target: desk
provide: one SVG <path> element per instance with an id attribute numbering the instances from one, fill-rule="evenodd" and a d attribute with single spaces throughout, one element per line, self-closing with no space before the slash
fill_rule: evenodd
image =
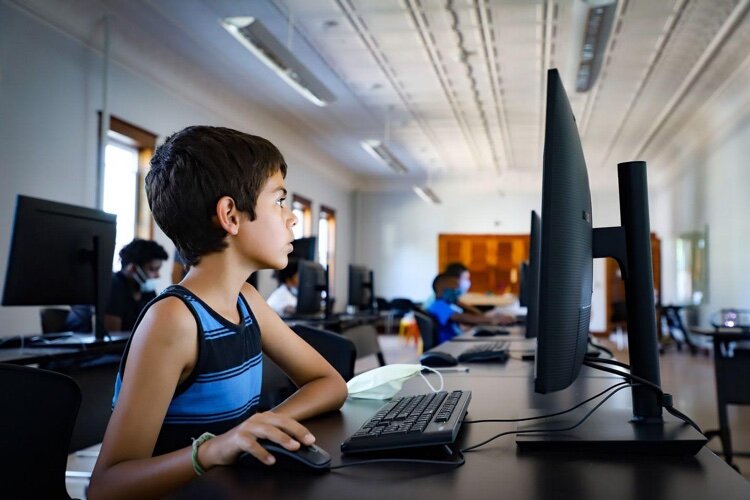
<path id="1" fill-rule="evenodd" d="M 175 493 L 172 498 L 189 499 L 217 498 L 322 499 L 491 499 L 532 499 L 573 498 L 577 500 L 606 498 L 610 500 L 695 499 L 747 500 L 750 496 L 750 484 L 705 446 L 695 457 L 616 457 L 596 458 L 549 453 L 524 455 L 518 452 L 513 436 L 504 436 L 475 452 L 466 453 L 466 464 L 460 467 L 420 464 L 372 464 L 332 471 L 321 475 L 272 468 L 240 466 L 214 468 Z M 504 370 L 499 369 L 494 373 L 448 373 L 444 374 L 447 390 L 467 389 L 472 391 L 468 419 L 511 418 L 525 415 L 528 408 L 544 409 L 569 407 L 614 384 L 611 378 L 581 377 L 568 389 L 549 395 L 540 395 L 533 392 L 533 382 L 530 376 L 507 376 L 516 366 L 510 360 Z M 341 457 L 339 450 L 340 443 L 373 415 L 382 401 L 348 400 L 341 411 L 305 421 L 305 425 L 316 435 L 319 445 L 332 454 L 333 465 L 360 460 L 355 456 Z M 456 443 L 461 447 L 478 443 L 499 432 L 515 429 L 515 424 L 487 423 L 464 425 Z M 428 389 L 418 376 L 405 383 L 402 395 L 424 393 Z M 630 392 L 626 390 L 618 393 L 607 402 L 608 407 L 630 408 Z"/>
<path id="2" fill-rule="evenodd" d="M 518 299 L 515 295 L 509 294 L 498 295 L 492 294 L 491 295 L 472 292 L 464 293 L 460 298 L 460 302 L 472 306 L 486 306 L 499 307 L 514 305 Z"/>
<path id="3" fill-rule="evenodd" d="M 690 330 L 697 334 L 710 337 L 713 342 L 713 350 L 719 424 L 719 429 L 705 432 L 706 436 L 710 439 L 718 436 L 721 440 L 723 452 L 727 462 L 733 464 L 733 455 L 749 456 L 747 452 L 734 452 L 732 448 L 730 430 L 727 412 L 727 404 L 750 404 L 750 349 L 746 347 L 735 351 L 734 346 L 735 342 L 743 342 L 750 341 L 750 328 L 731 328 L 721 327 L 715 328 L 695 327 Z"/>

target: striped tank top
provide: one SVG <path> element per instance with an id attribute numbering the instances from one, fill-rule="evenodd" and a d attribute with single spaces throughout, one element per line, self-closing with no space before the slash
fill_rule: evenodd
<path id="1" fill-rule="evenodd" d="M 254 413 L 260 397 L 262 374 L 262 359 L 260 330 L 247 302 L 241 294 L 238 298 L 237 308 L 243 321 L 238 325 L 231 323 L 214 311 L 210 307 L 184 287 L 175 285 L 167 288 L 143 310 L 134 327 L 135 332 L 147 309 L 156 302 L 170 296 L 178 297 L 185 303 L 195 318 L 198 326 L 198 360 L 190 376 L 177 387 L 169 406 L 156 443 L 154 455 L 160 455 L 191 445 L 192 439 L 207 431 L 217 435 L 227 431 L 242 422 Z M 113 409 L 119 396 L 132 335 L 124 352 L 116 379 L 113 403 Z"/>

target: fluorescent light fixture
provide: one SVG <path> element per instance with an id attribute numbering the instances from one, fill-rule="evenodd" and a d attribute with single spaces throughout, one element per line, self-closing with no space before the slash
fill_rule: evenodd
<path id="1" fill-rule="evenodd" d="M 423 188 L 418 186 L 413 186 L 414 192 L 423 200 L 428 203 L 433 204 L 440 204 L 441 200 L 437 196 L 428 186 Z"/>
<path id="2" fill-rule="evenodd" d="M 613 24 L 617 2 L 588 0 L 587 4 L 591 5 L 588 11 L 580 57 L 579 67 L 577 72 L 576 87 L 576 92 L 586 92 L 592 87 L 598 76 L 603 62 L 604 54 Z"/>
<path id="3" fill-rule="evenodd" d="M 280 42 L 254 17 L 231 17 L 222 20 L 222 26 L 238 41 L 300 94 L 318 106 L 325 106 L 335 100 L 335 95 L 329 90 Z"/>
<path id="4" fill-rule="evenodd" d="M 361 145 L 366 151 L 379 160 L 384 163 L 396 172 L 402 174 L 408 172 L 408 168 L 390 152 L 390 151 L 381 141 L 375 140 L 362 141 Z"/>

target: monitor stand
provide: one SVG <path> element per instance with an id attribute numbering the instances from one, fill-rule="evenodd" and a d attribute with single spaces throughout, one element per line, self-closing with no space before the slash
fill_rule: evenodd
<path id="1" fill-rule="evenodd" d="M 613 409 L 599 408 L 580 425 L 574 429 L 562 432 L 543 432 L 548 430 L 568 428 L 578 423 L 591 408 L 580 410 L 556 417 L 519 423 L 517 431 L 539 430 L 539 433 L 516 434 L 516 443 L 521 452 L 554 451 L 612 454 L 628 453 L 640 455 L 694 455 L 706 444 L 707 439 L 688 424 L 665 412 L 662 422 L 646 423 L 633 422 L 632 409 Z M 555 410 L 530 410 L 522 414 L 530 417 L 553 413 Z"/>

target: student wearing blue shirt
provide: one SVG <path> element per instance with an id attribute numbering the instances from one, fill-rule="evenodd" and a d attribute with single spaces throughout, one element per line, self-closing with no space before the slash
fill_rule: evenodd
<path id="1" fill-rule="evenodd" d="M 156 151 L 145 183 L 153 217 L 189 265 L 189 272 L 180 284 L 168 288 L 148 306 L 140 316 L 125 351 L 115 385 L 114 407 L 88 490 L 88 498 L 161 498 L 210 468 L 235 462 L 243 451 L 270 466 L 275 458 L 256 441 L 260 438 L 269 439 L 293 451 L 316 440 L 298 421 L 341 407 L 348 393 L 342 377 L 313 349 L 284 324 L 252 285 L 245 283 L 246 276 L 261 268 L 281 269 L 287 265 L 296 219 L 286 202 L 284 182 L 287 167 L 279 150 L 265 139 L 224 128 L 191 126 L 169 137 Z M 275 361 L 300 389 L 270 412 L 256 413 L 262 372 L 262 352 Z"/>
<path id="2" fill-rule="evenodd" d="M 441 273 L 434 280 L 432 285 L 435 295 L 435 299 L 426 310 L 435 317 L 438 323 L 438 343 L 443 343 L 462 333 L 460 324 L 473 325 L 497 325 L 507 322 L 506 318 L 500 317 L 493 317 L 467 312 L 457 305 L 457 301 L 461 294 L 460 277 L 446 273 Z"/>

